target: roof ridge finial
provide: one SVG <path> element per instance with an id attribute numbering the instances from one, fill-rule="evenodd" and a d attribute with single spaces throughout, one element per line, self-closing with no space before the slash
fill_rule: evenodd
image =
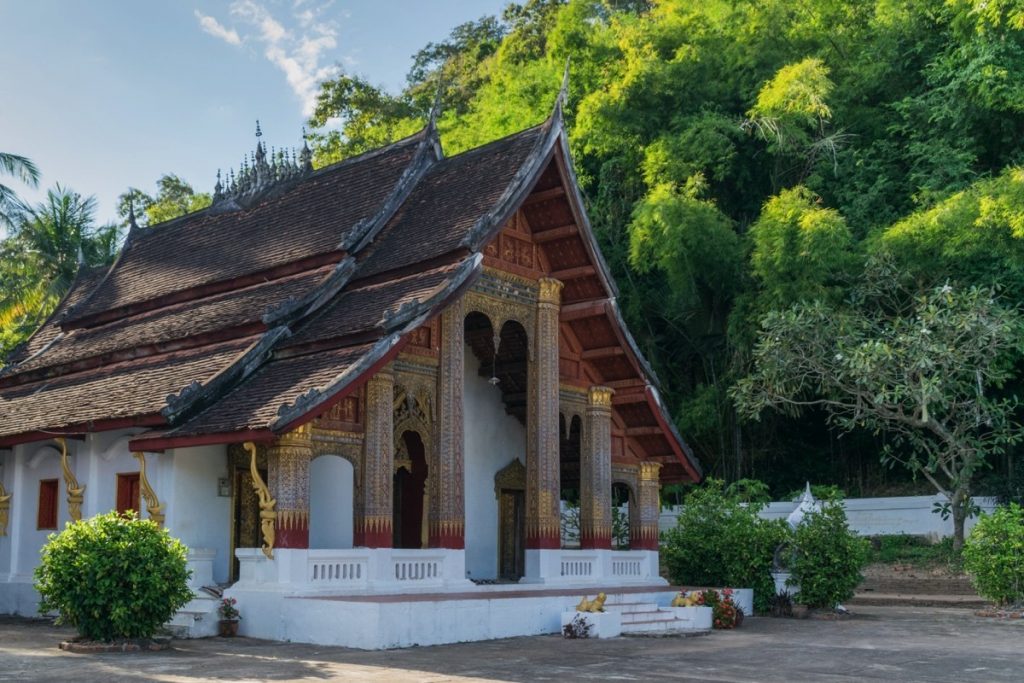
<path id="1" fill-rule="evenodd" d="M 568 95 L 570 75 L 570 68 L 571 56 L 566 58 L 566 59 L 561 86 L 557 96 L 555 106 L 556 110 L 562 109 L 566 106 L 568 99 Z"/>
<path id="2" fill-rule="evenodd" d="M 312 153 L 308 145 L 308 136 L 304 125 L 302 128 L 303 146 L 300 152 L 299 160 L 300 164 L 300 171 L 303 173 L 311 172 L 313 170 L 312 161 Z"/>
<path id="3" fill-rule="evenodd" d="M 131 230 L 138 229 L 137 221 L 135 212 L 134 207 L 134 198 L 129 191 L 129 196 L 128 200 L 129 206 L 128 219 L 129 229 Z"/>
<path id="4" fill-rule="evenodd" d="M 444 82 L 443 77 L 439 76 L 438 79 L 437 87 L 431 109 L 428 116 L 428 128 L 436 128 L 436 123 L 442 112 L 442 103 L 444 88 Z"/>
<path id="5" fill-rule="evenodd" d="M 79 242 L 77 250 L 77 264 L 80 268 L 85 266 L 86 262 L 83 247 L 81 242 Z"/>
<path id="6" fill-rule="evenodd" d="M 259 143 L 259 138 L 263 137 L 262 136 L 262 133 L 260 125 L 260 122 L 257 118 L 256 123 L 256 130 L 255 135 L 257 138 Z"/>

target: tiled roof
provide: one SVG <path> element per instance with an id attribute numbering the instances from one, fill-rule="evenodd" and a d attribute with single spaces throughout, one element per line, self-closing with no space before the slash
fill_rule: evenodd
<path id="1" fill-rule="evenodd" d="M 479 219 L 490 211 L 509 186 L 544 132 L 544 128 L 540 126 L 440 161 L 431 168 L 370 248 L 370 252 L 361 266 L 357 277 L 365 277 L 423 262 L 456 249 Z"/>
<path id="2" fill-rule="evenodd" d="M 331 380 L 345 371 L 371 348 L 373 344 L 364 344 L 271 361 L 258 370 L 254 375 L 228 393 L 212 407 L 179 427 L 165 433 L 166 437 L 185 435 L 191 436 L 215 433 L 227 433 L 252 429 L 267 429 L 276 417 L 281 406 L 292 404 L 311 388 L 318 389 L 327 385 Z"/>
<path id="3" fill-rule="evenodd" d="M 84 305 L 72 313 L 75 319 L 169 295 L 183 290 L 268 270 L 306 258 L 337 251 L 351 228 L 376 212 L 412 159 L 421 137 L 415 136 L 388 147 L 320 170 L 282 195 L 249 209 L 222 213 L 206 210 L 136 233 L 110 275 Z"/>
<path id="4" fill-rule="evenodd" d="M 191 338 L 260 323 L 262 315 L 269 309 L 291 298 L 299 298 L 313 289 L 329 272 L 330 266 L 194 301 L 190 301 L 133 316 L 94 328 L 71 329 L 44 354 L 12 369 L 18 374 L 80 362 L 88 358 L 102 361 L 104 356 L 116 356 L 151 345 L 167 346 Z M 245 331 L 232 336 L 241 336 Z"/>
<path id="5" fill-rule="evenodd" d="M 178 392 L 195 381 L 203 382 L 227 365 L 251 343 L 251 338 L 212 346 L 196 351 L 168 354 L 147 359 L 123 362 L 61 377 L 8 388 L 0 391 L 0 437 L 41 430 L 55 430 L 96 421 L 157 414 L 163 408 L 167 395 Z"/>

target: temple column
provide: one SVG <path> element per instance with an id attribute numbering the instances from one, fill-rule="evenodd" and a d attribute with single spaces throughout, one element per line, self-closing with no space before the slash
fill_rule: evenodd
<path id="1" fill-rule="evenodd" d="M 371 548 L 392 548 L 393 488 L 394 466 L 393 421 L 394 375 L 389 365 L 369 379 L 366 386 L 366 411 L 363 468 L 363 507 L 360 515 L 356 521 L 355 544 Z"/>
<path id="2" fill-rule="evenodd" d="M 561 281 L 542 277 L 539 284 L 535 331 L 530 362 L 528 409 L 527 419 L 529 438 L 527 458 L 526 531 L 526 548 L 531 549 L 558 549 L 560 545 L 560 497 L 559 422 L 559 324 Z"/>
<path id="3" fill-rule="evenodd" d="M 309 466 L 313 455 L 312 432 L 312 423 L 308 423 L 277 438 L 267 449 L 271 496 L 276 500 L 275 548 L 309 548 Z"/>
<path id="4" fill-rule="evenodd" d="M 652 550 L 657 551 L 659 547 L 659 535 L 658 522 L 660 514 L 660 484 L 659 471 L 661 467 L 660 463 L 652 462 L 642 462 L 639 466 L 639 474 L 636 494 L 638 499 L 635 508 L 638 517 L 631 526 L 630 535 L 630 549 L 635 550 Z"/>
<path id="5" fill-rule="evenodd" d="M 614 392 L 609 387 L 590 387 L 581 447 L 581 467 L 580 546 L 584 549 L 610 549 L 612 530 L 611 489 L 611 397 Z"/>
<path id="6" fill-rule="evenodd" d="M 438 396 L 437 424 L 434 430 L 436 459 L 435 470 L 430 472 L 428 547 L 459 549 L 465 548 L 464 439 L 463 400 L 465 367 L 464 362 L 464 306 L 461 298 L 441 313 L 441 346 L 437 396 Z"/>

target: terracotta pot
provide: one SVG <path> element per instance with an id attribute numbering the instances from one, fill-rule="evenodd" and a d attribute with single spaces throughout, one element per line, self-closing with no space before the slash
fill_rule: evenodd
<path id="1" fill-rule="evenodd" d="M 238 620 L 219 620 L 219 635 L 223 637 L 232 637 L 236 636 L 238 632 L 239 622 Z"/>

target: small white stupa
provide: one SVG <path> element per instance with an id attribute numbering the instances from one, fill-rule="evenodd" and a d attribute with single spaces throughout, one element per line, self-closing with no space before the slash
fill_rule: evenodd
<path id="1" fill-rule="evenodd" d="M 797 506 L 787 518 L 787 523 L 794 529 L 801 523 L 806 515 L 812 512 L 819 512 L 821 509 L 821 505 L 813 496 L 809 482 L 807 482 L 805 490 L 800 499 Z"/>

